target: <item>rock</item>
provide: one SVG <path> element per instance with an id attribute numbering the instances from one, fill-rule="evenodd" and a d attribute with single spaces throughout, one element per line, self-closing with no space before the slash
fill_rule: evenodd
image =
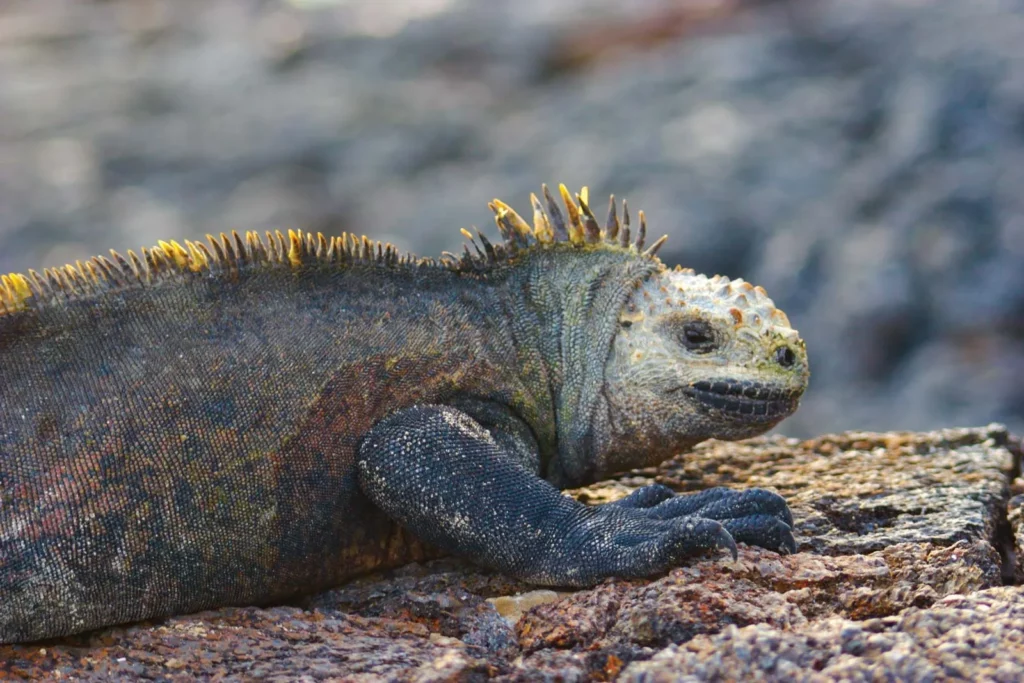
<path id="1" fill-rule="evenodd" d="M 775 436 L 734 443 L 705 442 L 689 453 L 613 482 L 600 483 L 576 493 L 583 501 L 597 503 L 621 498 L 632 487 L 658 482 L 684 492 L 717 486 L 774 488 L 788 500 L 793 511 L 801 549 L 830 554 L 864 553 L 902 543 L 922 542 L 946 545 L 959 541 L 992 543 L 1008 503 L 1010 474 L 1020 468 L 1020 444 L 999 424 L 980 429 L 957 429 L 926 433 L 873 433 L 851 432 L 804 441 Z"/>
<path id="2" fill-rule="evenodd" d="M 926 544 L 900 544 L 870 555 L 818 556 L 804 553 L 782 558 L 754 549 L 742 549 L 738 563 L 714 559 L 671 571 L 667 577 L 648 583 L 612 582 L 529 611 L 517 625 L 518 642 L 528 652 L 551 648 L 599 649 L 617 645 L 661 648 L 675 642 L 685 642 L 699 634 L 716 633 L 728 625 L 765 624 L 791 631 L 823 615 L 841 615 L 859 619 L 892 615 L 912 606 L 927 606 L 947 595 L 1000 585 L 998 557 L 987 542 L 972 546 L 962 541 L 945 549 Z"/>
<path id="3" fill-rule="evenodd" d="M 286 681 L 304 677 L 319 679 L 344 673 L 348 681 L 375 681 L 401 672 L 406 680 L 448 680 L 451 676 L 495 673 L 484 652 L 455 639 L 432 634 L 427 627 L 413 622 L 378 619 L 277 607 L 265 610 L 253 608 L 231 608 L 168 620 L 164 624 L 116 629 L 54 645 L 3 647 L 0 675 L 36 679 L 72 678 L 76 680 L 103 681 L 114 679 L 192 679 L 220 677 Z"/>
<path id="4" fill-rule="evenodd" d="M 690 567 L 673 570 L 666 578 L 652 582 L 612 581 L 591 590 L 578 592 L 560 601 L 534 608 L 516 625 L 519 642 L 526 652 L 553 648 L 590 650 L 618 645 L 660 648 L 672 643 L 686 641 L 701 633 L 714 633 L 729 623 L 742 624 L 769 623 L 788 630 L 806 621 L 799 608 L 782 595 L 750 578 L 741 568 L 754 569 L 762 559 L 758 552 L 745 549 L 737 565 L 717 559 L 698 563 Z"/>
<path id="5" fill-rule="evenodd" d="M 426 566 L 412 565 L 393 572 L 390 580 L 362 579 L 351 582 L 339 589 L 326 592 L 306 602 L 304 606 L 325 611 L 412 622 L 425 626 L 431 633 L 454 639 L 489 652 L 505 655 L 517 654 L 519 648 L 511 625 L 495 604 L 494 600 L 513 601 L 512 593 L 533 593 L 532 586 L 511 580 L 500 575 L 482 573 L 461 562 L 449 560 L 431 563 Z"/>
<path id="6" fill-rule="evenodd" d="M 1010 500 L 1008 504 L 1008 515 L 1007 519 L 1012 536 L 1015 561 L 1014 566 L 1014 579 L 1016 583 L 1024 583 L 1024 478 L 1017 478 L 1014 483 L 1012 489 L 1016 494 Z"/>
<path id="7" fill-rule="evenodd" d="M 828 554 L 864 553 L 901 543 L 924 542 L 946 545 L 959 541 L 993 540 L 1009 498 L 1008 477 L 1017 465 L 1018 453 L 1005 428 L 995 425 L 979 430 L 946 430 L 925 434 L 896 433 L 876 434 L 852 432 L 800 442 L 776 437 L 751 442 L 698 447 L 694 454 L 664 463 L 655 479 L 679 489 L 702 488 L 719 485 L 775 488 L 791 503 L 797 528 L 804 536 L 800 548 Z"/>
<path id="8" fill-rule="evenodd" d="M 740 628 L 731 624 L 714 636 L 699 636 L 682 645 L 673 645 L 659 652 L 649 661 L 629 664 L 618 680 L 636 683 L 714 680 L 772 680 L 805 681 L 894 680 L 907 681 L 962 680 L 1019 681 L 1024 673 L 1024 586 L 994 588 L 967 595 L 951 595 L 927 609 L 911 608 L 898 616 L 856 622 L 838 617 L 811 622 L 789 632 L 763 624 Z"/>
<path id="9" fill-rule="evenodd" d="M 660 480 L 684 491 L 710 485 L 775 486 L 792 500 L 800 551 L 791 557 L 741 545 L 738 562 L 725 555 L 698 558 L 651 580 L 610 580 L 591 589 L 568 592 L 540 590 L 449 558 L 365 577 L 292 606 L 224 609 L 40 644 L 0 646 L 0 676 L 71 677 L 81 680 L 139 677 L 186 680 L 196 677 L 391 679 L 421 681 L 495 678 L 502 681 L 611 680 L 651 681 L 717 677 L 740 679 L 846 680 L 857 677 L 926 680 L 933 675 L 1015 680 L 1024 675 L 1020 652 L 1024 598 L 1021 588 L 1000 586 L 1020 569 L 1011 547 L 1014 534 L 1021 549 L 1020 495 L 1007 519 L 1011 479 L 1019 470 L 1020 442 L 996 426 L 925 433 L 846 433 L 806 441 L 769 437 L 736 444 L 712 442 L 699 447 L 695 453 L 573 493 L 592 503 L 618 498 L 637 486 Z"/>

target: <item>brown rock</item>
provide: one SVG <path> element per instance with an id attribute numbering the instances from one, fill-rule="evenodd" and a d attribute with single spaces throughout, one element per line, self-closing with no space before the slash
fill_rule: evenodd
<path id="1" fill-rule="evenodd" d="M 948 545 L 957 541 L 992 540 L 1009 498 L 1008 478 L 1015 466 L 1015 442 L 999 424 L 980 429 L 953 429 L 927 433 L 847 433 L 803 441 L 772 437 L 737 443 L 704 443 L 694 453 L 669 460 L 654 471 L 656 480 L 683 491 L 717 486 L 773 488 L 787 498 L 793 510 L 801 550 L 834 555 L 870 552 L 903 542 L 922 542 Z"/>
<path id="2" fill-rule="evenodd" d="M 496 680 L 506 683 L 516 682 L 527 683 L 563 683 L 567 681 L 607 681 L 614 680 L 628 663 L 637 659 L 647 659 L 653 655 L 654 651 L 647 648 L 632 648 L 615 647 L 590 650 L 568 650 L 550 649 L 542 650 L 516 660 L 511 673 L 498 675 Z"/>
<path id="3" fill-rule="evenodd" d="M 684 644 L 665 648 L 649 661 L 630 664 L 619 680 L 648 683 L 685 680 L 783 680 L 792 681 L 887 680 L 918 681 L 959 679 L 964 680 L 1019 681 L 1024 677 L 1024 586 L 994 588 L 969 595 L 949 596 L 927 609 L 910 608 L 899 616 L 856 622 L 836 617 L 811 623 L 789 632 L 764 624 L 739 628 L 731 626 L 714 636 L 699 636 Z"/>
<path id="4" fill-rule="evenodd" d="M 1024 478 L 1017 478 L 1011 487 L 1011 492 L 1015 495 L 1008 501 L 1008 508 L 1007 521 L 1011 538 L 1013 563 L 1013 579 L 1016 584 L 1024 583 Z"/>
<path id="5" fill-rule="evenodd" d="M 381 575 L 371 576 L 348 583 L 344 587 L 313 597 L 304 606 L 330 613 L 346 614 L 420 624 L 432 634 L 456 639 L 465 645 L 477 646 L 488 652 L 510 656 L 518 654 L 518 645 L 511 625 L 487 598 L 506 596 L 514 592 L 530 592 L 533 587 L 497 574 L 486 573 L 467 563 L 451 559 L 420 565 L 411 565 L 390 573 L 383 579 Z"/>
<path id="6" fill-rule="evenodd" d="M 302 677 L 319 678 L 344 674 L 349 681 L 374 681 L 400 674 L 408 680 L 445 680 L 457 674 L 494 674 L 499 670 L 487 661 L 484 651 L 451 638 L 435 637 L 421 624 L 384 619 L 370 619 L 352 615 L 333 615 L 287 607 L 226 609 L 173 619 L 159 625 L 107 630 L 85 638 L 69 639 L 57 645 L 7 646 L 0 651 L 0 678 L 10 676 L 37 679 L 70 678 L 89 681 L 144 678 L 168 680 L 193 680 L 198 677 L 237 677 L 287 681 Z"/>
<path id="7" fill-rule="evenodd" d="M 610 581 L 589 591 L 580 591 L 559 601 L 534 608 L 516 625 L 520 644 L 527 653 L 548 648 L 601 648 L 616 645 L 663 647 L 671 643 L 684 642 L 699 634 L 715 633 L 730 625 L 766 624 L 790 631 L 822 616 L 840 615 L 859 619 L 891 615 L 913 606 L 929 606 L 943 596 L 995 586 L 1000 582 L 998 559 L 990 544 L 961 542 L 947 548 L 924 544 L 901 544 L 867 556 L 818 556 L 806 554 L 784 557 L 759 549 L 742 548 L 738 562 L 717 558 L 674 570 L 668 576 L 652 582 Z"/>
<path id="8" fill-rule="evenodd" d="M 552 647 L 559 648 L 580 647 L 586 649 L 621 644 L 657 647 L 688 640 L 698 634 L 718 632 L 725 624 L 769 623 L 787 629 L 807 622 L 800 610 L 782 595 L 733 570 L 728 560 L 712 560 L 690 567 L 673 570 L 668 577 L 649 583 L 617 581 L 608 582 L 591 590 L 578 592 L 560 601 L 534 608 L 516 625 L 520 643 L 527 652 Z M 756 564 L 760 555 L 758 551 L 744 549 L 738 567 L 746 568 Z"/>

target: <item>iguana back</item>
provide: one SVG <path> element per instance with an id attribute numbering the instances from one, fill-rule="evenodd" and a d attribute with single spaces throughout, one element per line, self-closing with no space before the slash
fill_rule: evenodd
<path id="1" fill-rule="evenodd" d="M 189 270 L 159 262 L 176 256 L 175 248 L 146 253 L 152 282 L 114 285 L 107 292 L 82 295 L 85 279 L 51 283 L 52 302 L 26 302 L 22 310 L 0 316 L 0 630 L 7 637 L 10 624 L 24 624 L 24 615 L 44 613 L 54 620 L 37 633 L 61 632 L 220 605 L 266 602 L 332 585 L 350 575 L 416 558 L 422 549 L 359 493 L 352 466 L 358 439 L 379 418 L 412 403 L 444 401 L 455 391 L 485 393 L 516 388 L 516 379 L 493 361 L 502 335 L 483 341 L 484 327 L 502 326 L 487 288 L 441 268 L 392 263 L 371 254 L 339 264 L 316 254 L 312 237 L 295 235 L 288 246 L 305 252 L 306 264 L 267 259 L 268 248 L 217 243 L 236 266 Z"/>

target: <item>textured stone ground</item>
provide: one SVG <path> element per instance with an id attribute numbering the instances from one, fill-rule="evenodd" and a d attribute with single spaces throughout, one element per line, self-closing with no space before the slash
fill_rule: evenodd
<path id="1" fill-rule="evenodd" d="M 883 680 L 918 681 L 957 680 L 998 681 L 1008 683 L 1019 681 L 1024 673 L 1024 590 L 1020 586 L 995 588 L 966 595 L 949 596 L 927 609 L 911 608 L 898 616 L 855 622 L 840 618 L 823 619 L 804 628 L 787 631 L 763 624 L 742 628 L 731 625 L 716 636 L 696 638 L 683 645 L 666 648 L 649 661 L 629 666 L 619 680 L 634 682 L 721 680 L 784 680 L 788 681 Z"/>
<path id="2" fill-rule="evenodd" d="M 163 680 L 262 678 L 273 680 L 623 680 L 937 680 L 953 678 L 1015 681 L 1024 676 L 1024 587 L 1011 585 L 1023 548 L 1019 505 L 1007 516 L 1011 485 L 1020 470 L 1020 443 L 995 427 L 927 433 L 849 433 L 805 441 L 771 438 L 739 444 L 708 443 L 689 456 L 575 493 L 592 503 L 617 498 L 636 486 L 656 480 L 684 491 L 712 485 L 775 487 L 792 501 L 801 552 L 789 557 L 742 546 L 738 562 L 721 556 L 698 559 L 651 581 L 609 581 L 592 589 L 570 592 L 534 589 L 454 560 L 443 560 L 357 581 L 290 607 L 228 609 L 105 631 L 59 642 L 0 647 L 0 677 L 56 677 L 95 681 L 141 677 Z"/>

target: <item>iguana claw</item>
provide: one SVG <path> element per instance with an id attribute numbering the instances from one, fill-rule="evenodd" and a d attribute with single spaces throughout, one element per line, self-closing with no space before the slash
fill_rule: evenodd
<path id="1" fill-rule="evenodd" d="M 720 547 L 727 549 L 730 553 L 734 562 L 738 560 L 738 547 L 736 542 L 731 533 L 723 526 L 718 537 L 719 548 Z"/>

